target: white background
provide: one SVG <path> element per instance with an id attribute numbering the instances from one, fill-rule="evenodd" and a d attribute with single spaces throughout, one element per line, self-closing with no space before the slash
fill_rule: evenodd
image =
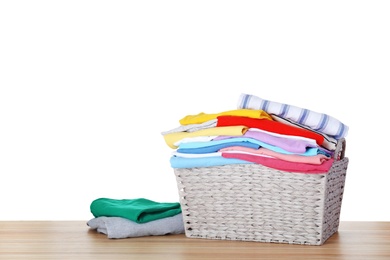
<path id="1" fill-rule="evenodd" d="M 214 113 L 235 109 L 240 94 L 245 93 L 331 115 L 349 126 L 346 155 L 350 160 L 341 215 L 343 221 L 390 221 L 388 149 L 388 97 L 390 62 L 390 5 L 388 1 L 157 1 L 79 1 L 0 1 L 0 220 L 88 220 L 92 217 L 89 208 L 91 202 L 100 197 L 123 199 L 142 197 L 162 202 L 178 201 L 176 182 L 169 160 L 172 150 L 165 144 L 161 132 L 180 126 L 178 120 L 189 114 Z"/>

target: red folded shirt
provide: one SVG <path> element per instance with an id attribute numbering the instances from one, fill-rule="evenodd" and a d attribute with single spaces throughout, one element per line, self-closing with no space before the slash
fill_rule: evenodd
<path id="1" fill-rule="evenodd" d="M 228 116 L 217 116 L 217 127 L 228 126 L 237 126 L 241 125 L 246 126 L 250 128 L 256 128 L 275 133 L 287 135 L 298 136 L 314 139 L 318 145 L 322 145 L 324 141 L 324 137 L 316 132 L 301 128 L 275 121 L 262 119 L 238 116 L 232 116 L 226 115 Z"/>

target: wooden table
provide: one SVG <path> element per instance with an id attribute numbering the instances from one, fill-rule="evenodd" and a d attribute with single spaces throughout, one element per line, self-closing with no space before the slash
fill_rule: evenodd
<path id="1" fill-rule="evenodd" d="M 74 259 L 78 260 L 87 259 L 108 259 L 112 260 L 121 259 L 167 259 L 171 260 L 180 259 L 295 259 L 360 259 L 365 260 L 390 259 L 390 222 L 341 222 L 339 231 L 321 246 L 296 245 L 239 241 L 213 240 L 188 238 L 184 235 L 173 235 L 120 239 L 108 239 L 106 235 L 97 233 L 95 229 L 91 231 L 84 221 L 0 221 L 0 259 Z"/>

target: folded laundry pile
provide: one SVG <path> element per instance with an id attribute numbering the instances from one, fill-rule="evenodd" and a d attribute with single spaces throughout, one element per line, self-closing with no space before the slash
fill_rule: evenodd
<path id="1" fill-rule="evenodd" d="M 147 236 L 175 234 L 180 234 L 184 233 L 184 227 L 180 204 L 175 202 L 170 203 L 162 202 L 158 202 L 143 198 L 129 199 L 122 199 L 100 198 L 93 201 L 90 206 L 90 210 L 94 217 L 86 223 L 88 226 L 100 233 L 106 234 L 108 238 L 114 239 Z"/>
<path id="2" fill-rule="evenodd" d="M 170 159 L 171 168 L 187 168 L 219 166 L 229 164 L 242 164 L 257 163 L 272 168 L 285 171 L 307 173 L 326 173 L 334 163 L 333 154 L 339 139 L 345 138 L 348 132 L 348 126 L 333 117 L 307 109 L 263 99 L 254 95 L 240 94 L 236 109 L 213 114 L 201 113 L 194 115 L 188 115 L 179 120 L 180 126 L 167 131 L 162 132 L 166 144 L 174 150 Z"/>
<path id="3" fill-rule="evenodd" d="M 321 245 L 338 230 L 340 212 L 348 160 L 345 156 L 347 126 L 329 115 L 290 105 L 263 99 L 253 95 L 241 94 L 236 109 L 211 114 L 203 113 L 185 116 L 179 120 L 180 126 L 161 133 L 166 143 L 173 150 L 170 160 L 177 182 L 186 236 L 192 238 L 220 239 L 314 245 Z"/>

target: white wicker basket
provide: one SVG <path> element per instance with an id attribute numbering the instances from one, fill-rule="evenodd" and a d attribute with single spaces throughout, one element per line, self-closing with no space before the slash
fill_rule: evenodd
<path id="1" fill-rule="evenodd" d="M 345 139 L 341 139 L 336 147 L 335 160 L 330 170 L 324 174 L 308 174 L 280 171 L 257 164 L 236 164 L 210 167 L 188 168 L 174 168 L 175 172 L 182 210 L 186 236 L 192 238 L 220 239 L 314 245 L 321 245 L 338 230 L 340 213 L 345 181 L 348 159 L 345 155 Z"/>

